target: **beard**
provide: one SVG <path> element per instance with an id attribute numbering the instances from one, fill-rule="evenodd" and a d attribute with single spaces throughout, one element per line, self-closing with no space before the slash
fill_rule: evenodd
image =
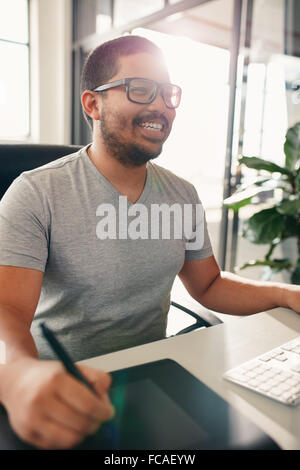
<path id="1" fill-rule="evenodd" d="M 109 113 L 110 118 L 108 118 L 105 110 L 103 109 L 101 121 L 99 121 L 100 131 L 106 148 L 112 157 L 117 159 L 122 165 L 129 167 L 136 167 L 144 165 L 150 160 L 158 157 L 162 150 L 162 143 L 158 150 L 154 151 L 141 144 L 137 144 L 134 142 L 127 142 L 120 137 L 120 133 L 128 124 L 128 120 L 120 115 L 116 116 L 116 115 L 113 116 Z M 137 118 L 132 121 L 132 125 L 138 125 L 138 120 Z M 113 118 L 114 124 L 110 122 L 112 116 Z M 154 143 L 159 141 L 153 139 Z"/>

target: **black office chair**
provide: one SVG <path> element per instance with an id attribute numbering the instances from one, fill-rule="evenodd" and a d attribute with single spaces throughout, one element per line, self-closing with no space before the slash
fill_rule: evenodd
<path id="1" fill-rule="evenodd" d="M 21 172 L 33 169 L 48 163 L 54 160 L 79 150 L 83 146 L 67 145 L 26 144 L 0 144 L 0 200 L 6 191 L 15 178 L 19 176 Z M 181 310 L 188 314 L 196 320 L 196 322 L 177 332 L 176 335 L 186 333 L 200 328 L 212 326 L 223 322 L 209 310 L 203 310 L 199 315 L 189 309 L 175 302 L 171 302 L 172 306 Z"/>

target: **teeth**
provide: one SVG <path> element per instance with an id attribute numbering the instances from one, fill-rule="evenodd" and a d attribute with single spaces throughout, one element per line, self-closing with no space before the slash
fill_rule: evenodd
<path id="1" fill-rule="evenodd" d="M 163 126 L 160 124 L 152 122 L 144 122 L 139 125 L 142 127 L 146 128 L 150 129 L 149 128 L 153 130 L 162 130 Z"/>

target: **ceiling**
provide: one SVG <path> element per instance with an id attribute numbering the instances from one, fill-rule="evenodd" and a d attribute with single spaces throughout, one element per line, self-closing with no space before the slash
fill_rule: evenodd
<path id="1" fill-rule="evenodd" d="M 147 26 L 151 29 L 169 34 L 188 37 L 196 41 L 202 42 L 227 49 L 230 48 L 232 33 L 232 27 L 234 11 L 234 0 L 212 0 L 204 4 L 173 15 L 166 19 L 155 22 Z M 254 4 L 252 28 L 252 48 L 256 55 L 273 52 L 278 53 L 283 52 L 284 12 L 284 0 L 255 0 Z"/>

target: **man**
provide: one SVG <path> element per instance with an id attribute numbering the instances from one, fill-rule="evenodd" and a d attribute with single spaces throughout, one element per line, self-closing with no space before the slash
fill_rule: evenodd
<path id="1" fill-rule="evenodd" d="M 113 414 L 107 394 L 110 378 L 97 370 L 82 367 L 82 371 L 94 386 L 98 398 L 65 372 L 57 362 L 43 359 L 54 359 L 39 332 L 39 321 L 44 320 L 54 330 L 74 359 L 78 360 L 164 337 L 172 283 L 177 273 L 191 295 L 202 304 L 213 310 L 233 314 L 246 315 L 280 306 L 300 311 L 300 287 L 274 283 L 254 282 L 220 271 L 212 252 L 203 214 L 197 217 L 196 209 L 202 206 L 192 185 L 150 161 L 158 156 L 170 132 L 182 90 L 172 85 L 158 48 L 146 39 L 132 36 L 126 36 L 101 45 L 89 55 L 82 74 L 82 107 L 93 129 L 93 143 L 79 152 L 22 175 L 15 181 L 2 200 L 0 212 L 0 331 L 7 350 L 7 363 L 0 367 L 0 399 L 7 409 L 13 429 L 25 440 L 43 448 L 64 448 L 75 444 Z M 138 207 L 145 220 L 151 209 L 161 203 L 178 208 L 193 206 L 192 229 L 181 236 L 165 237 L 154 232 L 157 227 L 146 225 L 139 235 L 132 225 Z M 179 219 L 172 224 L 173 233 Z"/>

